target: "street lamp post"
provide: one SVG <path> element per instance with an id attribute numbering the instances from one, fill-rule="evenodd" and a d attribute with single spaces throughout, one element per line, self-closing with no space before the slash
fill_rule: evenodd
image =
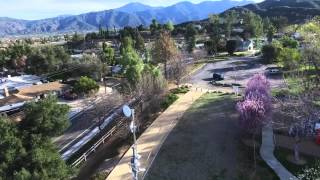
<path id="1" fill-rule="evenodd" d="M 126 105 L 124 106 L 123 107 L 123 112 L 126 117 L 131 117 L 130 130 L 133 135 L 133 144 L 132 148 L 133 154 L 131 160 L 131 167 L 133 178 L 134 180 L 138 180 L 138 176 L 139 172 L 144 171 L 144 169 L 140 168 L 140 164 L 139 159 L 142 157 L 138 154 L 137 150 L 136 137 L 136 130 L 137 128 L 135 124 L 134 111 L 134 109 L 132 109 L 128 106 Z"/>

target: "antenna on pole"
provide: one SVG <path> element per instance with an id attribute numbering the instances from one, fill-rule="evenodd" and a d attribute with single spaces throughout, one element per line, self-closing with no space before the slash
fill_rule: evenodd
<path id="1" fill-rule="evenodd" d="M 125 105 L 124 105 L 122 109 L 123 113 L 127 118 L 131 117 L 132 113 L 132 111 L 129 106 Z"/>
<path id="2" fill-rule="evenodd" d="M 134 180 L 138 180 L 138 173 L 146 170 L 144 168 L 140 168 L 140 164 L 139 159 L 141 158 L 141 154 L 140 156 L 137 151 L 136 136 L 136 127 L 134 119 L 134 109 L 131 109 L 129 106 L 125 105 L 124 105 L 122 109 L 124 115 L 128 118 L 132 117 L 131 118 L 132 120 L 129 127 L 130 127 L 130 130 L 133 135 L 133 137 L 134 143 L 132 147 L 133 153 L 133 155 L 131 159 L 131 167 L 133 178 Z"/>

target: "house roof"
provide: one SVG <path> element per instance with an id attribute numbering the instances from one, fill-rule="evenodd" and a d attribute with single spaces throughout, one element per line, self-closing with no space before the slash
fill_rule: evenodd
<path id="1" fill-rule="evenodd" d="M 59 91 L 65 89 L 69 87 L 69 85 L 58 83 L 60 82 L 50 82 L 52 83 L 47 83 L 43 84 L 30 86 L 21 88 L 18 93 L 14 94 L 11 95 L 2 99 L 0 99 L 0 107 L 12 104 L 20 103 L 26 101 L 34 99 L 37 96 L 48 93 L 54 91 Z"/>
<path id="2" fill-rule="evenodd" d="M 250 46 L 252 43 L 252 41 L 243 41 L 243 46 L 246 47 Z"/>
<path id="3" fill-rule="evenodd" d="M 36 83 L 40 82 L 41 78 L 37 76 L 33 75 L 20 75 L 22 76 L 17 76 L 1 78 L 0 81 L 0 91 L 2 88 L 2 91 L 5 87 L 18 89 L 31 86 L 35 83 Z"/>
<path id="4" fill-rule="evenodd" d="M 18 95 L 29 96 L 36 96 L 47 93 L 54 91 L 59 91 L 67 88 L 69 86 L 65 84 L 61 84 L 60 82 L 56 81 L 57 82 L 46 83 L 38 85 L 34 85 L 30 87 L 26 87 L 19 89 L 19 91 Z"/>

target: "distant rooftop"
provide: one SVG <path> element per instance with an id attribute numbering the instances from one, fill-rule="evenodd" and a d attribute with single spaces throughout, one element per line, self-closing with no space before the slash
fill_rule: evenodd
<path id="1" fill-rule="evenodd" d="M 0 78 L 0 90 L 2 90 L 6 87 L 10 89 L 11 88 L 19 89 L 22 88 L 26 87 L 31 86 L 36 83 L 39 83 L 41 79 L 40 77 L 33 75 L 24 75 L 20 76 L 16 76 L 10 77 Z"/>
<path id="2" fill-rule="evenodd" d="M 26 101 L 31 100 L 38 96 L 42 94 L 46 94 L 55 91 L 60 91 L 68 87 L 68 85 L 59 83 L 60 82 L 50 82 L 52 83 L 48 83 L 37 85 L 28 86 L 22 87 L 20 88 L 18 93 L 14 94 L 12 94 L 8 97 L 2 98 L 4 99 L 0 99 L 0 106 L 4 106 L 12 104 L 19 103 Z"/>

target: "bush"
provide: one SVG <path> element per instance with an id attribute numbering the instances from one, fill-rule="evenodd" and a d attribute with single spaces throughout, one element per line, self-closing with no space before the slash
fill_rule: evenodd
<path id="1" fill-rule="evenodd" d="M 167 95 L 162 103 L 161 102 L 161 107 L 164 109 L 166 109 L 172 104 L 179 98 L 176 94 L 171 93 Z"/>
<path id="2" fill-rule="evenodd" d="M 226 46 L 227 52 L 230 54 L 228 55 L 233 55 L 236 49 L 237 45 L 237 41 L 235 40 L 230 40 L 228 41 L 227 42 Z"/>
<path id="3" fill-rule="evenodd" d="M 178 88 L 176 88 L 171 90 L 170 92 L 174 94 L 184 94 L 188 92 L 189 92 L 189 87 L 187 86 L 182 86 Z"/>
<path id="4" fill-rule="evenodd" d="M 278 98 L 283 98 L 290 94 L 289 90 L 287 89 L 276 89 L 272 90 L 272 96 Z"/>
<path id="5" fill-rule="evenodd" d="M 73 88 L 73 91 L 78 94 L 87 94 L 93 91 L 97 91 L 99 89 L 99 85 L 92 79 L 85 76 L 82 76 L 78 82 L 76 82 Z"/>
<path id="6" fill-rule="evenodd" d="M 299 44 L 298 41 L 297 41 L 294 39 L 287 36 L 285 36 L 281 38 L 280 41 L 282 43 L 283 47 L 290 48 L 294 48 L 294 49 L 298 48 Z"/>
<path id="7" fill-rule="evenodd" d="M 319 179 L 320 177 L 320 163 L 318 160 L 313 166 L 305 168 L 298 176 L 298 179 L 303 180 L 312 180 Z"/>
<path id="8" fill-rule="evenodd" d="M 268 64 L 275 62 L 277 59 L 281 50 L 281 48 L 276 46 L 275 44 L 269 44 L 271 45 L 267 45 L 263 46 L 261 51 L 262 53 L 262 57 L 263 63 Z"/>
<path id="9" fill-rule="evenodd" d="M 287 48 L 283 48 L 280 52 L 278 58 L 278 60 L 281 66 L 285 69 L 294 69 L 298 67 L 299 65 L 300 57 L 301 59 L 300 53 L 297 49 Z"/>

